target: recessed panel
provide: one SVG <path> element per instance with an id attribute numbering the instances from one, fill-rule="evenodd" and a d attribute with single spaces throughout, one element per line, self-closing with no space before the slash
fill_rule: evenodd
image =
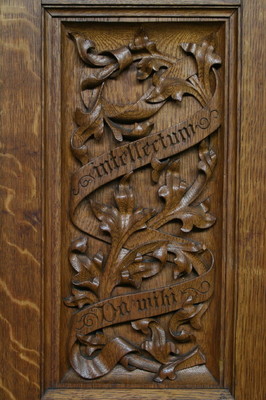
<path id="1" fill-rule="evenodd" d="M 61 357 L 60 374 L 64 384 L 99 387 L 111 384 L 118 387 L 122 384 L 134 387 L 205 387 L 218 386 L 222 376 L 219 361 L 221 357 L 221 320 L 222 240 L 224 144 L 225 139 L 223 102 L 224 94 L 224 27 L 222 23 L 182 23 L 178 22 L 142 23 L 91 23 L 63 23 L 62 28 L 62 107 L 61 120 L 62 166 L 61 171 L 62 191 L 61 313 L 60 350 Z"/>

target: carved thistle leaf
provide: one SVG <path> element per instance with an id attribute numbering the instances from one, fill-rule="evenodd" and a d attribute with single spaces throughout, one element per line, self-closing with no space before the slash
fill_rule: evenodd
<path id="1" fill-rule="evenodd" d="M 98 253 L 91 259 L 87 256 L 85 252 L 87 248 L 87 238 L 82 238 L 73 242 L 70 248 L 69 260 L 72 266 L 77 273 L 72 279 L 72 283 L 77 286 L 89 289 L 97 295 L 101 273 L 101 270 L 103 259 L 102 253 Z"/>
<path id="2" fill-rule="evenodd" d="M 195 337 L 194 334 L 183 328 L 179 328 L 185 324 L 190 324 L 192 328 L 198 330 L 202 328 L 201 319 L 204 314 L 208 308 L 209 303 L 207 301 L 206 303 L 202 303 L 195 305 L 189 305 L 184 307 L 176 312 L 171 319 L 169 323 L 169 331 L 174 338 L 179 342 L 195 341 Z"/>
<path id="3" fill-rule="evenodd" d="M 88 304 L 92 304 L 96 302 L 98 298 L 95 294 L 89 291 L 83 290 L 81 290 L 73 288 L 72 291 L 72 295 L 67 298 L 63 299 L 66 306 L 71 307 L 77 307 L 80 309 L 84 306 Z"/>
<path id="4" fill-rule="evenodd" d="M 180 354 L 182 355 L 177 356 L 175 360 L 165 365 L 162 365 L 157 375 L 154 379 L 154 381 L 160 383 L 164 381 L 167 378 L 171 380 L 175 380 L 176 378 L 176 371 L 183 368 L 182 367 L 180 368 L 181 363 L 182 364 L 184 368 L 185 365 L 187 360 L 189 360 L 193 357 L 198 358 L 198 364 L 202 364 L 205 363 L 205 359 L 203 355 L 199 350 L 198 347 L 194 347 L 194 348 L 186 353 Z"/>
<path id="5" fill-rule="evenodd" d="M 189 275 L 192 271 L 193 267 L 193 263 L 189 257 L 189 253 L 188 253 L 177 247 L 173 245 L 169 245 L 168 248 L 169 252 L 173 253 L 175 257 L 174 256 L 173 265 L 173 278 L 176 279 L 181 276 L 185 275 Z"/>
<path id="6" fill-rule="evenodd" d="M 162 161 L 158 160 L 155 156 L 151 161 L 151 165 L 152 169 L 151 176 L 152 180 L 154 183 L 158 183 L 159 181 L 160 176 L 162 172 L 169 164 L 169 159 Z"/>
<path id="7" fill-rule="evenodd" d="M 74 155 L 82 164 L 86 164 L 89 160 L 89 152 L 88 147 L 86 143 L 89 138 L 93 136 L 96 140 L 100 140 L 102 138 L 104 129 L 104 124 L 102 108 L 101 99 L 102 86 L 98 91 L 97 95 L 96 100 L 93 106 L 90 110 L 87 108 L 85 112 L 78 108 L 76 109 L 75 116 L 75 122 L 79 127 L 72 136 L 71 141 L 71 148 Z"/>
<path id="8" fill-rule="evenodd" d="M 170 361 L 172 357 L 171 354 L 179 354 L 179 351 L 176 345 L 172 342 L 166 340 L 166 335 L 165 331 L 159 324 L 156 320 L 152 319 L 144 319 L 142 320 L 135 321 L 131 323 L 131 324 L 134 329 L 139 330 L 146 334 L 149 334 L 149 329 L 151 332 L 151 337 L 149 340 L 145 340 L 141 345 L 141 349 L 145 350 L 151 355 L 158 361 L 163 364 L 165 364 Z"/>
<path id="9" fill-rule="evenodd" d="M 147 98 L 147 101 L 153 103 L 159 103 L 169 98 L 180 102 L 185 94 L 191 95 L 197 99 L 202 106 L 206 106 L 212 96 L 210 82 L 210 69 L 215 65 L 221 65 L 221 58 L 214 53 L 214 48 L 205 41 L 201 45 L 186 43 L 181 44 L 181 46 L 187 53 L 191 53 L 195 58 L 197 65 L 197 73 L 187 79 L 183 79 L 175 75 L 176 71 L 176 66 L 175 64 L 171 66 L 164 72 L 153 78 L 154 89 Z M 157 71 L 159 70 L 159 66 L 157 66 Z"/>
<path id="10" fill-rule="evenodd" d="M 142 50 L 149 52 L 150 54 L 154 54 L 159 53 L 157 49 L 156 44 L 155 42 L 151 41 L 146 33 L 143 29 L 140 29 L 136 34 L 133 41 L 129 45 L 129 49 L 133 52 L 138 52 Z"/>
<path id="11" fill-rule="evenodd" d="M 210 69 L 215 65 L 221 65 L 221 57 L 214 53 L 214 48 L 211 44 L 210 46 L 207 41 L 203 41 L 201 45 L 193 43 L 182 43 L 181 46 L 185 52 L 193 54 L 197 63 L 197 67 L 198 71 L 197 75 L 192 82 L 197 87 L 199 91 L 203 91 L 206 99 L 210 99 L 212 95 L 211 90 L 209 73 L 210 75 Z"/>
<path id="12" fill-rule="evenodd" d="M 128 181 L 130 173 L 123 178 L 114 194 L 115 202 L 116 200 L 117 207 L 102 205 L 91 200 L 91 206 L 95 215 L 101 222 L 100 227 L 102 230 L 107 232 L 111 235 L 113 244 L 116 243 L 123 245 L 130 235 L 139 230 L 145 229 L 147 226 L 147 221 L 154 215 L 155 211 L 148 209 L 134 208 L 135 201 L 132 189 L 129 185 Z"/>
<path id="13" fill-rule="evenodd" d="M 139 63 L 137 65 L 137 78 L 140 80 L 144 80 L 151 76 L 154 72 L 158 72 L 161 69 L 165 69 L 169 68 L 172 64 L 172 62 L 168 60 L 164 57 L 159 55 L 152 55 L 154 56 L 149 56 L 143 57 Z"/>
<path id="14" fill-rule="evenodd" d="M 155 229 L 163 225 L 172 220 L 180 220 L 182 223 L 181 231 L 186 232 L 190 232 L 194 226 L 201 229 L 207 229 L 215 223 L 216 218 L 209 213 L 208 214 L 209 206 L 208 200 L 197 204 L 192 204 L 197 198 L 202 191 L 207 181 L 212 175 L 216 162 L 216 156 L 212 149 L 211 151 L 204 140 L 199 147 L 199 155 L 200 161 L 198 165 L 199 170 L 204 173 L 205 177 L 199 176 L 189 189 L 186 182 L 180 178 L 180 169 L 179 160 L 173 162 L 167 167 L 165 181 L 166 184 L 160 187 L 158 192 L 159 196 L 163 198 L 165 202 L 164 209 L 150 221 L 149 225 Z"/>
<path id="15" fill-rule="evenodd" d="M 140 288 L 143 279 L 151 277 L 155 275 L 160 272 L 164 265 L 167 259 L 167 250 L 166 241 L 160 241 L 154 242 L 146 243 L 136 248 L 128 253 L 122 260 L 119 266 L 121 273 L 121 284 L 129 284 L 137 288 Z M 151 255 L 148 259 L 144 259 L 144 255 Z"/>
<path id="16" fill-rule="evenodd" d="M 181 102 L 184 95 L 189 94 L 193 96 L 203 105 L 205 105 L 204 100 L 201 95 L 198 91 L 192 84 L 185 80 L 177 77 L 168 77 L 163 74 L 157 79 L 156 78 L 156 83 L 153 81 L 155 85 L 154 89 L 147 98 L 147 101 L 151 103 L 160 103 L 170 98 L 177 101 Z"/>

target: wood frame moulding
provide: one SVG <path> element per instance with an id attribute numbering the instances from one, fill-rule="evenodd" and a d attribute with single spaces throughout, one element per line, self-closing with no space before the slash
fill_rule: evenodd
<path id="1" fill-rule="evenodd" d="M 137 398 L 142 399 L 161 398 L 166 400 L 175 399 L 214 399 L 232 399 L 234 376 L 234 344 L 236 289 L 236 259 L 235 255 L 236 235 L 236 200 L 237 196 L 238 122 L 237 118 L 229 118 L 229 112 L 236 116 L 238 107 L 237 88 L 239 69 L 237 62 L 239 58 L 239 16 L 238 1 L 216 1 L 213 9 L 214 2 L 201 2 L 205 7 L 170 7 L 173 2 L 165 2 L 161 9 L 158 2 L 150 2 L 149 7 L 140 7 L 129 2 L 115 2 L 106 9 L 105 4 L 100 1 L 86 7 L 82 1 L 77 2 L 78 6 L 73 6 L 73 2 L 64 1 L 65 7 L 55 0 L 44 1 L 43 15 L 44 37 L 43 67 L 44 71 L 43 91 L 44 110 L 43 114 L 44 146 L 44 169 L 45 217 L 44 246 L 45 262 L 43 278 L 43 348 L 42 385 L 43 399 L 104 399 L 106 395 L 103 389 L 78 389 L 67 387 L 60 382 L 60 302 L 62 301 L 60 268 L 61 258 L 61 113 L 61 23 L 72 21 L 79 22 L 94 21 L 132 21 L 136 22 L 147 21 L 184 21 L 189 22 L 220 21 L 224 23 L 226 40 L 225 47 L 225 116 L 224 121 L 225 137 L 224 150 L 225 170 L 223 186 L 224 190 L 223 205 L 224 214 L 223 223 L 223 269 L 224 273 L 222 285 L 223 289 L 222 302 L 223 306 L 222 319 L 223 357 L 220 368 L 223 373 L 221 389 L 168 389 L 152 390 L 145 394 L 137 389 L 108 390 L 109 398 Z M 178 2 L 178 5 L 195 6 L 195 2 Z M 128 7 L 118 8 L 126 3 Z"/>

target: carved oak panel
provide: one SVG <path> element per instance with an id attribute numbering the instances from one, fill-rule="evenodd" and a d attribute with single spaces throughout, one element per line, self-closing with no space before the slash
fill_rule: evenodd
<path id="1" fill-rule="evenodd" d="M 227 65 L 225 38 L 225 26 L 223 22 L 138 21 L 132 22 L 99 21 L 81 22 L 65 20 L 60 26 L 60 58 L 61 81 L 53 90 L 60 90 L 60 136 L 58 140 L 61 160 L 55 178 L 60 185 L 55 196 L 60 203 L 60 212 L 57 216 L 60 251 L 56 253 L 61 265 L 51 274 L 56 277 L 60 320 L 56 343 L 60 356 L 56 369 L 58 387 L 147 387 L 151 388 L 184 387 L 223 387 L 225 376 L 223 361 L 225 354 L 223 334 L 225 313 L 222 304 L 225 294 L 224 230 L 226 217 L 225 210 L 227 183 L 225 179 L 228 141 L 225 108 Z"/>

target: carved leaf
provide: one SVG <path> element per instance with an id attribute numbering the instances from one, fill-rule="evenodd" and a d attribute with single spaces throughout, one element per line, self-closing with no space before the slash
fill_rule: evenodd
<path id="1" fill-rule="evenodd" d="M 128 174 L 121 180 L 117 190 L 115 192 L 114 196 L 118 208 L 110 206 L 102 205 L 91 200 L 91 206 L 95 215 L 101 222 L 100 228 L 104 231 L 107 231 L 111 236 L 113 241 L 116 241 L 122 245 L 128 237 L 137 231 L 147 227 L 146 223 L 154 214 L 154 210 L 144 209 L 134 209 L 134 197 L 133 192 L 127 181 L 131 174 Z"/>
<path id="2" fill-rule="evenodd" d="M 167 250 L 166 241 L 160 241 L 158 242 L 153 242 L 142 245 L 131 251 L 124 257 L 119 265 L 119 269 L 121 270 L 121 284 L 130 284 L 138 289 L 141 285 L 142 279 L 151 277 L 157 274 L 163 267 L 167 259 Z M 150 259 L 143 259 L 143 255 L 148 255 L 146 254 L 150 254 Z M 154 259 L 160 260 L 156 262 Z"/>
<path id="3" fill-rule="evenodd" d="M 82 90 L 91 89 L 92 89 L 100 85 L 106 80 L 114 75 L 115 72 L 119 70 L 119 65 L 116 61 L 115 63 L 108 65 L 101 69 L 91 73 L 87 78 L 82 81 L 81 88 Z"/>
<path id="4" fill-rule="evenodd" d="M 161 363 L 165 364 L 171 360 L 171 354 L 178 354 L 179 352 L 175 344 L 166 340 L 166 335 L 164 329 L 160 326 L 156 320 L 152 319 L 144 319 L 136 321 L 131 323 L 132 327 L 137 330 L 141 330 L 145 334 L 149 333 L 149 329 L 151 332 L 151 339 L 145 341 L 141 344 L 141 348 L 146 351 L 150 354 L 157 360 Z"/>
<path id="5" fill-rule="evenodd" d="M 157 183 L 163 170 L 167 167 L 169 163 L 169 159 L 162 161 L 158 160 L 155 156 L 151 161 L 152 172 L 151 173 L 152 181 L 155 183 Z"/>
<path id="6" fill-rule="evenodd" d="M 163 210 L 159 213 L 150 221 L 149 226 L 155 229 L 159 228 L 172 219 L 175 219 L 174 213 L 178 207 L 181 200 L 186 190 L 187 186 L 185 182 L 180 177 L 179 168 L 180 170 L 179 159 L 169 164 L 166 171 L 166 185 L 161 186 L 158 191 L 159 196 L 165 200 L 165 205 Z"/>
<path id="7" fill-rule="evenodd" d="M 172 253 L 174 253 L 175 257 L 173 261 L 174 263 L 173 271 L 173 275 L 174 279 L 176 279 L 183 275 L 192 273 L 191 272 L 193 267 L 193 265 L 186 252 L 176 246 L 172 244 L 172 245 L 168 246 L 168 251 Z"/>
<path id="8" fill-rule="evenodd" d="M 85 130 L 82 137 L 83 138 L 83 142 L 87 140 L 86 133 L 88 137 L 89 135 L 93 134 L 96 140 L 98 140 L 102 137 L 103 133 L 103 115 L 101 102 L 101 98 L 103 87 L 102 85 L 96 96 L 96 101 L 91 109 L 85 112 L 78 108 L 77 108 L 74 119 L 78 126 L 82 126 Z"/>
<path id="9" fill-rule="evenodd" d="M 168 70 L 159 76 L 154 76 L 153 83 L 155 87 L 146 100 L 151 103 L 159 103 L 166 100 L 170 97 L 174 100 L 181 101 L 184 95 L 187 94 L 196 98 L 202 106 L 206 106 L 206 105 L 212 96 L 210 85 L 210 70 L 212 66 L 221 64 L 221 58 L 214 53 L 214 48 L 205 41 L 201 45 L 190 43 L 184 43 L 180 46 L 187 52 L 193 54 L 196 60 L 197 66 L 197 74 L 190 77 L 186 80 L 176 76 L 175 65 L 169 66 Z M 144 79 L 151 74 L 152 70 L 158 71 L 161 67 L 161 64 L 154 61 L 154 67 L 151 61 L 146 63 L 143 61 L 144 66 L 141 70 L 141 78 Z"/>
<path id="10" fill-rule="evenodd" d="M 150 245 L 126 256 L 123 250 L 129 237 L 134 233 L 147 227 L 147 222 L 154 214 L 154 210 L 134 208 L 135 202 L 132 189 L 129 185 L 128 180 L 131 174 L 124 175 L 114 195 L 117 207 L 102 205 L 96 202 L 91 201 L 91 206 L 96 218 L 101 221 L 100 228 L 109 233 L 112 239 L 111 250 L 107 259 L 103 276 L 101 281 L 100 294 L 101 298 L 105 298 L 106 296 L 111 294 L 112 290 L 118 285 L 128 283 L 138 287 L 143 278 L 154 275 L 159 270 L 159 266 L 155 263 L 151 263 L 143 264 L 139 254 L 153 251 Z M 124 254 L 128 263 L 124 264 L 122 262 Z M 124 270 L 124 272 L 121 276 L 121 270 L 123 266 L 128 268 Z M 154 253 L 153 257 L 158 258 L 160 254 Z M 157 243 L 153 250 L 158 252 Z M 130 268 L 129 263 L 133 264 Z"/>
<path id="11" fill-rule="evenodd" d="M 117 104 L 113 104 L 109 102 L 103 97 L 103 107 L 105 116 L 114 120 L 122 122 L 132 122 L 142 121 L 152 116 L 159 111 L 164 104 L 164 102 L 160 103 L 156 103 L 152 104 L 147 102 L 146 99 L 149 95 L 152 89 L 148 89 L 135 103 L 131 103 L 123 105 Z"/>
<path id="12" fill-rule="evenodd" d="M 121 264 L 123 267 L 127 267 L 131 262 L 136 260 L 138 258 L 138 262 L 140 260 L 138 257 L 141 257 L 146 254 L 152 254 L 155 258 L 159 259 L 162 263 L 165 263 L 167 258 L 167 245 L 168 241 L 166 240 L 158 240 L 160 241 L 144 243 L 143 245 L 137 247 L 130 251 L 124 256 L 122 261 Z"/>
<path id="13" fill-rule="evenodd" d="M 216 219 L 214 216 L 206 212 L 207 208 L 202 203 L 197 206 L 189 207 L 183 207 L 181 212 L 176 212 L 175 217 L 176 218 L 181 220 L 183 224 L 182 228 L 180 229 L 184 232 L 190 232 L 193 228 L 194 226 L 201 229 L 205 229 L 210 227 L 215 223 Z"/>
<path id="14" fill-rule="evenodd" d="M 208 199 L 198 204 L 192 204 L 202 191 L 207 181 L 212 175 L 216 162 L 216 156 L 212 149 L 210 150 L 206 141 L 202 141 L 199 147 L 199 155 L 200 161 L 198 165 L 200 173 L 192 186 L 188 189 L 185 182 L 180 178 L 179 167 L 179 161 L 175 161 L 168 166 L 166 173 L 166 184 L 160 187 L 158 192 L 159 196 L 163 198 L 165 203 L 164 209 L 151 220 L 148 225 L 156 229 L 170 221 L 176 219 L 182 222 L 181 230 L 184 232 L 190 232 L 194 226 L 201 229 L 207 229 L 215 223 L 216 218 L 207 211 L 209 210 Z"/>
<path id="15" fill-rule="evenodd" d="M 180 160 L 175 160 L 177 161 L 172 162 L 167 169 L 166 174 L 166 185 L 160 187 L 158 192 L 159 196 L 164 198 L 165 202 L 165 210 L 169 211 L 173 209 L 176 205 L 176 204 L 180 202 L 187 188 L 186 182 L 180 178 Z"/>
<path id="16" fill-rule="evenodd" d="M 72 266 L 78 273 L 73 277 L 72 282 L 75 286 L 91 289 L 96 295 L 99 286 L 99 282 L 101 274 L 101 269 L 103 261 L 103 257 L 101 253 L 97 253 L 91 260 L 85 253 L 87 246 L 87 238 L 82 238 L 73 242 L 70 249 L 69 259 Z"/>
<path id="17" fill-rule="evenodd" d="M 197 74 L 200 86 L 203 88 L 206 98 L 209 99 L 212 97 L 210 85 L 210 70 L 212 66 L 221 64 L 221 59 L 218 55 L 214 53 L 214 48 L 211 44 L 210 46 L 207 41 L 203 41 L 202 45 L 193 43 L 182 43 L 181 46 L 187 53 L 193 54 L 195 58 L 197 63 L 197 67 L 198 71 Z"/>
<path id="18" fill-rule="evenodd" d="M 137 70 L 138 68 L 137 74 L 137 78 L 140 80 L 144 80 L 148 78 L 153 72 L 157 72 L 161 69 L 169 68 L 172 64 L 170 61 L 165 59 L 164 57 L 156 55 L 151 56 L 143 57 L 139 63 L 137 65 Z"/>
<path id="19" fill-rule="evenodd" d="M 98 300 L 96 295 L 94 293 L 84 290 L 74 289 L 73 287 L 72 292 L 72 296 L 69 297 L 64 299 L 64 303 L 69 307 L 76 307 L 81 308 L 85 305 L 94 303 Z"/>
<path id="20" fill-rule="evenodd" d="M 128 139 L 137 139 L 149 135 L 153 128 L 154 124 L 150 122 L 145 122 L 141 124 L 136 122 L 133 128 L 127 128 L 116 123 L 110 120 L 109 118 L 105 117 L 106 122 L 110 128 L 116 140 L 121 141 L 122 141 L 124 137 Z"/>
<path id="21" fill-rule="evenodd" d="M 71 139 L 71 149 L 73 153 L 73 154 L 83 165 L 89 162 L 90 156 L 88 146 L 84 143 L 88 138 L 94 134 L 90 131 L 86 136 L 86 140 L 82 135 L 86 130 L 87 129 L 82 127 L 75 131 Z"/>
<path id="22" fill-rule="evenodd" d="M 152 41 L 150 41 L 147 35 L 143 29 L 140 29 L 136 34 L 133 42 L 129 44 L 129 49 L 134 52 L 142 50 L 147 50 L 150 54 L 159 53 L 156 47 L 156 43 Z"/>
<path id="23" fill-rule="evenodd" d="M 176 312 L 172 317 L 169 323 L 169 331 L 176 340 L 180 342 L 194 341 L 195 339 L 193 333 L 188 331 L 184 329 L 179 329 L 180 326 L 190 323 L 190 324 L 194 329 L 198 330 L 202 328 L 201 322 L 201 318 L 208 308 L 210 302 L 205 302 L 195 305 L 189 305 L 184 307 Z"/>
<path id="24" fill-rule="evenodd" d="M 155 87 L 148 97 L 147 96 L 147 101 L 151 103 L 159 103 L 164 101 L 170 97 L 174 100 L 182 101 L 183 95 L 188 94 L 194 96 L 204 107 L 205 102 L 202 97 L 192 84 L 185 80 L 177 77 L 168 77 L 163 74 L 156 80 Z"/>
<path id="25" fill-rule="evenodd" d="M 198 164 L 198 169 L 204 172 L 205 174 L 208 180 L 211 176 L 213 172 L 216 165 L 217 160 L 217 156 L 213 150 L 209 148 L 207 140 L 202 140 L 199 146 L 199 155 L 200 161 Z"/>
<path id="26" fill-rule="evenodd" d="M 161 264 L 158 262 L 147 261 L 143 261 L 135 262 L 129 265 L 127 269 L 123 270 L 121 273 L 121 283 L 124 284 L 129 284 L 133 286 L 138 289 L 140 288 L 143 279 L 151 277 L 157 274 L 161 269 Z"/>
<path id="27" fill-rule="evenodd" d="M 198 358 L 199 358 L 199 360 L 198 364 L 200 364 L 205 363 L 205 359 L 201 352 L 199 350 L 197 346 L 191 350 L 186 353 L 181 354 L 177 355 L 173 361 L 161 366 L 157 375 L 154 380 L 154 381 L 159 383 L 164 381 L 167 378 L 171 380 L 175 380 L 176 378 L 176 370 L 180 369 L 179 368 L 179 365 L 184 363 L 185 366 L 186 362 L 186 361 L 193 357 Z"/>
<path id="28" fill-rule="evenodd" d="M 71 141 L 71 148 L 74 155 L 79 160 L 84 164 L 88 162 L 89 158 L 88 145 L 87 147 L 86 143 L 88 139 L 93 136 L 96 140 L 100 140 L 102 137 L 104 129 L 104 124 L 102 108 L 101 101 L 101 93 L 104 86 L 102 86 L 97 94 L 96 100 L 93 106 L 90 110 L 87 108 L 85 112 L 79 108 L 76 109 L 75 116 L 75 120 L 76 124 L 80 127 L 72 136 Z"/>

